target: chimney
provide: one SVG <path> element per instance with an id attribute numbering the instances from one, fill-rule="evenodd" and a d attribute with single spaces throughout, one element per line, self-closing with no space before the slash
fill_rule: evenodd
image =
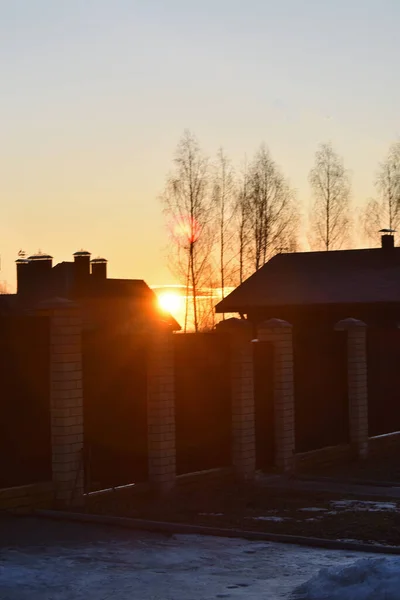
<path id="1" fill-rule="evenodd" d="M 90 259 L 91 255 L 89 251 L 81 250 L 74 253 L 74 270 L 75 290 L 79 292 L 84 288 L 86 283 L 89 279 L 90 273 Z"/>
<path id="2" fill-rule="evenodd" d="M 383 229 L 379 231 L 382 233 L 381 240 L 381 245 L 382 249 L 387 250 L 393 249 L 394 247 L 394 236 L 395 230 L 389 229 Z"/>
<path id="3" fill-rule="evenodd" d="M 28 257 L 27 264 L 17 262 L 17 272 L 22 273 L 22 290 L 20 283 L 19 285 L 20 293 L 26 293 L 32 296 L 37 297 L 41 296 L 48 288 L 49 283 L 51 279 L 52 269 L 52 256 L 38 251 L 39 252 Z"/>
<path id="4" fill-rule="evenodd" d="M 99 257 L 94 259 L 91 262 L 91 273 L 93 278 L 97 280 L 103 280 L 107 279 L 107 260 Z"/>
<path id="5" fill-rule="evenodd" d="M 16 260 L 17 276 L 17 294 L 26 294 L 29 289 L 29 275 L 28 271 L 29 267 L 29 260 L 22 256 Z"/>

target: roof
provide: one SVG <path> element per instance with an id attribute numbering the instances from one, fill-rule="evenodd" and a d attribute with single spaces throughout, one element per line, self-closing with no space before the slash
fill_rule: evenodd
<path id="1" fill-rule="evenodd" d="M 97 279 L 91 276 L 81 290 L 80 296 L 85 297 L 95 296 L 96 297 L 130 297 L 134 296 L 137 299 L 145 298 L 146 299 L 155 297 L 152 291 L 144 280 L 126 279 Z"/>
<path id="2" fill-rule="evenodd" d="M 28 257 L 27 261 L 33 261 L 46 260 L 44 261 L 52 260 L 53 257 L 51 255 L 44 253 L 39 252 L 35 254 Z"/>
<path id="3" fill-rule="evenodd" d="M 181 325 L 170 315 L 161 315 L 158 308 L 157 297 L 152 289 L 142 279 L 110 279 L 105 276 L 97 277 L 89 273 L 89 266 L 83 278 L 76 268 L 76 262 L 64 261 L 47 270 L 39 273 L 35 272 L 33 277 L 27 279 L 22 276 L 27 274 L 19 271 L 18 295 L 0 298 L 0 314 L 2 314 L 32 306 L 49 298 L 59 297 L 76 301 L 82 306 L 89 306 L 101 312 L 101 304 L 104 308 L 103 313 L 111 315 L 116 320 L 125 313 L 132 313 L 141 314 L 149 320 L 154 317 L 158 322 L 163 321 L 173 330 L 179 330 Z M 84 250 L 74 253 L 74 257 L 90 258 L 90 253 Z M 91 261 L 93 265 L 107 263 L 106 259 L 97 257 Z M 29 265 L 31 261 L 21 258 L 17 262 Z M 38 254 L 37 257 L 51 259 L 50 255 Z"/>
<path id="4" fill-rule="evenodd" d="M 338 304 L 383 303 L 400 302 L 400 248 L 352 250 L 279 254 L 274 257 L 216 306 L 216 312 L 246 312 L 250 310 L 265 307 Z"/>
<path id="5" fill-rule="evenodd" d="M 106 264 L 108 262 L 107 259 L 99 257 L 98 257 L 91 260 L 91 264 Z"/>

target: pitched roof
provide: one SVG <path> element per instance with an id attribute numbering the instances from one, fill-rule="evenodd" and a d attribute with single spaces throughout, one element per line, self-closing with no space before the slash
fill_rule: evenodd
<path id="1" fill-rule="evenodd" d="M 400 302 L 400 248 L 352 250 L 279 254 L 274 257 L 216 306 L 216 312 L 245 312 L 249 310 L 263 307 L 361 303 L 392 302 Z"/>
<path id="2" fill-rule="evenodd" d="M 144 280 L 124 279 L 103 279 L 99 278 L 97 279 L 92 276 L 83 284 L 82 289 L 79 293 L 79 296 L 84 297 L 89 297 L 93 296 L 98 297 L 133 297 L 136 299 L 152 299 L 154 295 L 149 287 Z"/>

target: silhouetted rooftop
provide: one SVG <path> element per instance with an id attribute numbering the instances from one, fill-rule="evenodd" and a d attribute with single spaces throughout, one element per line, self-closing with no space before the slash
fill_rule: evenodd
<path id="1" fill-rule="evenodd" d="M 279 254 L 274 257 L 217 305 L 216 312 L 244 312 L 248 310 L 265 307 L 333 304 L 382 303 L 400 302 L 400 248 L 379 249 L 371 249 Z"/>
<path id="2" fill-rule="evenodd" d="M 29 256 L 27 260 L 29 261 L 46 260 L 52 260 L 53 257 L 48 254 L 42 253 L 41 254 L 40 252 L 33 255 Z"/>

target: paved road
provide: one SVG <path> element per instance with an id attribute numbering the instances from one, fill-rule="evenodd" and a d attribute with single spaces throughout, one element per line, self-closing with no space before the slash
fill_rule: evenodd
<path id="1" fill-rule="evenodd" d="M 330 551 L 260 542 L 182 535 L 167 536 L 89 525 L 55 522 L 30 518 L 0 519 L 0 600 L 170 600 L 206 600 L 220 598 L 255 600 L 289 598 L 294 588 L 314 575 L 321 567 L 350 564 L 360 558 L 359 554 L 341 551 Z"/>

